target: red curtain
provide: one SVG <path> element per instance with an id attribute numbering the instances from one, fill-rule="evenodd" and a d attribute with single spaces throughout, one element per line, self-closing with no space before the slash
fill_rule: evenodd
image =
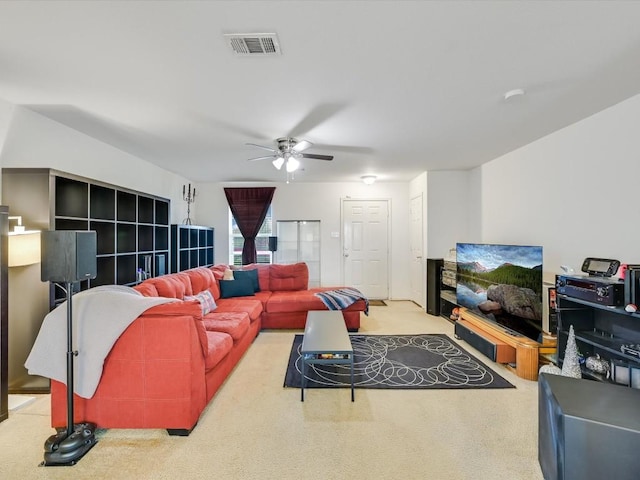
<path id="1" fill-rule="evenodd" d="M 275 189 L 275 187 L 263 187 L 259 188 L 225 188 L 225 193 L 233 216 L 244 239 L 244 243 L 242 255 L 242 264 L 245 265 L 253 263 L 257 263 L 257 253 L 255 245 L 255 239 L 261 227 L 270 206 Z"/>

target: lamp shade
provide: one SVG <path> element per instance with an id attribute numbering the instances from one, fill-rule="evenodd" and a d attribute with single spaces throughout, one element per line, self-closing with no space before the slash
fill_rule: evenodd
<path id="1" fill-rule="evenodd" d="M 285 161 L 283 157 L 277 157 L 272 163 L 276 169 L 280 170 L 282 167 Z"/>
<path id="2" fill-rule="evenodd" d="M 13 267 L 30 265 L 41 262 L 40 231 L 24 231 L 19 233 L 14 232 L 10 232 L 8 236 L 8 266 Z"/>
<path id="3" fill-rule="evenodd" d="M 293 157 L 289 157 L 287 160 L 286 167 L 286 171 L 290 173 L 296 171 L 300 165 L 299 161 Z"/>

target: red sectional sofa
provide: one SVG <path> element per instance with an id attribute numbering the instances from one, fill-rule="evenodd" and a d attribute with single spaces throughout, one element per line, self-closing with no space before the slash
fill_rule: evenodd
<path id="1" fill-rule="evenodd" d="M 74 420 L 94 422 L 101 428 L 165 428 L 171 434 L 188 435 L 197 423 L 200 414 L 262 329 L 304 329 L 307 312 L 311 310 L 327 310 L 324 304 L 314 293 L 332 288 L 308 289 L 308 269 L 304 262 L 292 265 L 248 265 L 241 270 L 257 270 L 260 291 L 248 296 L 222 297 L 221 289 L 226 287 L 224 276 L 229 267 L 221 264 L 210 268 L 202 267 L 146 280 L 134 288 L 143 295 L 175 298 L 181 300 L 150 308 L 137 318 L 122 334 L 105 360 L 101 379 L 93 398 L 87 399 L 74 395 Z M 51 418 L 53 428 L 65 427 L 67 421 L 66 384 L 51 380 Z M 363 298 L 342 311 L 348 330 L 357 331 L 360 326 L 360 313 L 366 311 L 367 305 Z M 206 290 L 210 292 L 217 305 L 214 310 L 203 315 L 203 307 L 198 300 L 184 300 L 185 296 L 193 296 Z"/>

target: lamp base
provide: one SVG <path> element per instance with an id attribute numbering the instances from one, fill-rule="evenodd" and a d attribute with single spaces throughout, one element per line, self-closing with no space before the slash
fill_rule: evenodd
<path id="1" fill-rule="evenodd" d="M 71 466 L 76 464 L 97 442 L 95 435 L 96 424 L 90 423 L 79 423 L 74 426 L 73 432 L 70 435 L 66 429 L 51 436 L 45 442 L 44 447 L 45 451 L 44 456 L 44 460 L 39 466 Z"/>

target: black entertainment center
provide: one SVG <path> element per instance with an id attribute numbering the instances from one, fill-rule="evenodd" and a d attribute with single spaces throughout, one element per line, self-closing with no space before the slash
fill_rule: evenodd
<path id="1" fill-rule="evenodd" d="M 640 388 L 640 360 L 633 347 L 640 344 L 640 314 L 628 312 L 621 306 L 610 306 L 558 293 L 557 298 L 558 342 L 558 366 L 562 367 L 570 328 L 573 326 L 576 343 L 581 356 L 585 359 L 598 356 L 609 363 L 609 378 L 604 374 L 588 369 L 586 363 L 581 365 L 583 378 L 609 382 Z"/>
<path id="2" fill-rule="evenodd" d="M 557 362 L 560 368 L 569 357 L 566 352 L 572 328 L 580 361 L 581 378 L 571 378 L 561 375 L 540 374 L 539 383 L 539 404 L 538 458 L 545 479 L 561 479 L 577 478 L 588 480 L 607 478 L 629 480 L 637 478 L 640 471 L 640 458 L 637 454 L 637 446 L 640 441 L 640 351 L 640 316 L 633 301 L 640 286 L 634 273 L 635 265 L 625 273 L 625 281 L 612 277 L 618 270 L 619 262 L 600 259 L 586 259 L 581 270 L 589 275 L 556 275 L 556 308 L 558 324 L 558 350 Z"/>

